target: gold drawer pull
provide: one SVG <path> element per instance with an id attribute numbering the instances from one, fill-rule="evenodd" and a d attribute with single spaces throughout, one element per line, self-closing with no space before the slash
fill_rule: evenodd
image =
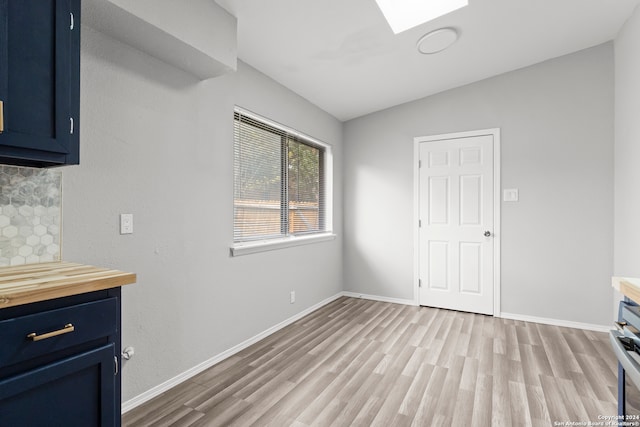
<path id="1" fill-rule="evenodd" d="M 27 335 L 27 339 L 28 338 L 35 342 L 64 334 L 69 333 L 74 331 L 75 329 L 73 325 L 69 323 L 64 326 L 64 328 L 44 334 L 38 335 L 34 332 Z"/>
<path id="2" fill-rule="evenodd" d="M 1 134 L 4 130 L 4 114 L 3 105 L 3 101 L 0 101 L 0 132 Z"/>

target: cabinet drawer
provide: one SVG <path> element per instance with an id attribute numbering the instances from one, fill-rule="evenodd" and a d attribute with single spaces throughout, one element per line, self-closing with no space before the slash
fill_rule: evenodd
<path id="1" fill-rule="evenodd" d="M 117 297 L 106 299 L 14 318 L 6 320 L 0 322 L 0 367 L 7 366 L 90 341 L 117 333 Z"/>

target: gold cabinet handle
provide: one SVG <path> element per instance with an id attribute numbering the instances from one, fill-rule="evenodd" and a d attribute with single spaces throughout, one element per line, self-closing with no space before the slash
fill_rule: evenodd
<path id="1" fill-rule="evenodd" d="M 74 331 L 75 329 L 71 323 L 67 324 L 61 329 L 40 335 L 38 335 L 34 332 L 27 335 L 27 338 L 35 342 L 64 334 L 69 333 Z"/>
<path id="2" fill-rule="evenodd" d="M 0 132 L 1 134 L 4 130 L 4 114 L 3 105 L 3 101 L 0 101 Z"/>

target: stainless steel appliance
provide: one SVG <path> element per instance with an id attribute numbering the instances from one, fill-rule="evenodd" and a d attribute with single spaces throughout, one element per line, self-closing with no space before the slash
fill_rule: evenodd
<path id="1" fill-rule="evenodd" d="M 610 339 L 613 350 L 618 360 L 618 414 L 619 420 L 640 420 L 640 307 L 634 302 L 625 297 L 625 301 L 620 302 L 618 319 L 615 330 L 610 331 Z"/>

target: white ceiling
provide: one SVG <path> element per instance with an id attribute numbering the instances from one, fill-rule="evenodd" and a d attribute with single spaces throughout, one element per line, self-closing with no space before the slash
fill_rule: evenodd
<path id="1" fill-rule="evenodd" d="M 470 5 L 435 20 L 396 35 L 390 29 L 374 0 L 215 0 L 238 19 L 238 46 L 239 58 L 343 121 L 586 48 L 614 39 L 618 31 L 640 0 L 470 0 Z M 425 33 L 441 27 L 454 27 L 460 32 L 460 40 L 449 49 L 436 55 L 422 55 L 416 51 L 416 42 Z"/>

